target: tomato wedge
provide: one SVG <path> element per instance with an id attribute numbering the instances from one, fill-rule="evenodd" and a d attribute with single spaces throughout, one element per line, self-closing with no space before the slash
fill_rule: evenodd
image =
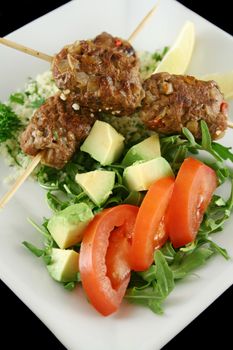
<path id="1" fill-rule="evenodd" d="M 107 275 L 109 278 L 114 289 L 118 288 L 127 277 L 131 271 L 129 258 L 131 245 L 130 236 L 128 239 L 126 229 L 126 225 L 122 225 L 122 226 L 115 228 L 111 233 L 109 240 L 109 245 L 107 249 L 106 258 Z M 130 234 L 133 229 L 133 225 L 130 230 Z"/>
<path id="2" fill-rule="evenodd" d="M 183 163 L 179 171 L 175 182 L 174 189 L 166 217 L 166 227 L 172 244 L 177 248 L 193 241 L 195 238 L 200 226 L 205 211 L 217 186 L 217 177 L 214 170 L 198 160 L 191 158 L 187 158 Z"/>
<path id="3" fill-rule="evenodd" d="M 169 177 L 167 178 L 162 178 L 151 185 L 140 207 L 133 232 L 132 241 L 131 255 L 130 259 L 131 263 L 131 268 L 137 271 L 143 271 L 149 268 L 153 261 L 153 254 L 155 249 L 159 249 L 166 241 L 168 237 L 166 232 L 164 229 L 164 218 L 167 207 L 172 194 L 174 183 L 174 179 Z"/>
<path id="4" fill-rule="evenodd" d="M 92 305 L 102 314 L 106 316 L 111 314 L 116 311 L 119 307 L 126 290 L 130 277 L 130 268 L 128 260 L 128 247 L 129 243 L 127 241 L 131 236 L 138 211 L 138 207 L 125 204 L 104 210 L 93 219 L 85 231 L 80 252 L 79 265 L 82 282 L 83 287 Z"/>

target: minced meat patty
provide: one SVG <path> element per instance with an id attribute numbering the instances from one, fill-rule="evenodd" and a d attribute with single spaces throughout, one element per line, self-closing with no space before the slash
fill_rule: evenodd
<path id="1" fill-rule="evenodd" d="M 117 115 L 128 115 L 134 112 L 135 108 L 139 107 L 142 99 L 144 97 L 139 70 L 139 61 L 133 48 L 130 43 L 117 37 L 114 37 L 107 33 L 102 33 L 93 40 L 82 41 L 76 42 L 63 48 L 54 58 L 52 65 L 52 70 L 55 81 L 57 85 L 60 89 L 74 91 L 76 92 L 80 105 L 87 107 L 95 111 L 107 111 Z"/>
<path id="2" fill-rule="evenodd" d="M 215 81 L 202 81 L 190 76 L 173 75 L 166 73 L 158 73 L 153 75 L 145 81 L 143 85 L 145 92 L 145 97 L 142 103 L 142 107 L 139 113 L 141 118 L 149 128 L 163 134 L 170 134 L 181 133 L 183 127 L 187 127 L 197 139 L 201 138 L 200 120 L 204 120 L 207 124 L 213 139 L 219 138 L 223 133 L 227 127 L 227 105 Z"/>
<path id="3" fill-rule="evenodd" d="M 43 151 L 43 163 L 56 168 L 62 168 L 70 159 L 79 145 L 87 136 L 95 120 L 94 114 L 83 107 L 82 110 L 76 102 L 75 94 L 63 95 L 59 93 L 54 96 L 50 97 L 35 113 L 26 129 L 22 134 L 20 140 L 21 149 L 28 155 L 34 156 L 41 151 Z"/>

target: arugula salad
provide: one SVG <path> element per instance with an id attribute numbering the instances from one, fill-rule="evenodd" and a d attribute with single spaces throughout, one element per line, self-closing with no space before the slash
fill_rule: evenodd
<path id="1" fill-rule="evenodd" d="M 110 315 L 118 309 L 123 298 L 132 303 L 144 306 L 159 314 L 163 313 L 163 303 L 179 281 L 209 261 L 216 254 L 220 254 L 226 260 L 230 258 L 225 247 L 221 247 L 214 242 L 214 234 L 222 230 L 233 209 L 233 174 L 232 170 L 233 156 L 231 149 L 211 140 L 211 136 L 206 123 L 201 121 L 201 140 L 196 141 L 192 133 L 184 127 L 181 135 L 162 136 L 147 130 L 136 114 L 131 117 L 117 117 L 102 113 L 100 120 L 96 121 L 85 141 L 63 169 L 56 169 L 41 164 L 32 175 L 45 191 L 46 201 L 51 210 L 51 216 L 38 223 L 31 218 L 27 219 L 31 224 L 43 237 L 43 247 L 36 247 L 30 242 L 23 242 L 24 246 L 37 257 L 43 261 L 51 277 L 69 291 L 82 285 L 91 304 L 103 315 Z M 16 168 L 26 168 L 29 158 L 19 149 L 18 136 L 27 123 L 34 111 L 51 95 L 58 91 L 49 72 L 34 80 L 30 80 L 25 90 L 17 92 L 11 95 L 8 102 L 0 105 L 0 152 Z M 144 77 L 150 74 L 166 52 L 166 47 L 162 52 L 151 55 L 144 53 L 144 64 L 141 69 Z M 227 184 L 231 186 L 228 199 L 215 194 L 216 188 Z"/>

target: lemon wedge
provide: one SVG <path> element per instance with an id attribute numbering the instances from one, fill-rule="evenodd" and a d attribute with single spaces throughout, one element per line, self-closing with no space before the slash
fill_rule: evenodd
<path id="1" fill-rule="evenodd" d="M 184 74 L 187 69 L 191 59 L 195 42 L 195 28 L 193 22 L 187 21 L 182 28 L 175 42 L 171 48 L 167 53 L 161 62 L 157 67 L 154 72 L 155 73 L 163 72 L 167 72 L 171 74 Z"/>
<path id="2" fill-rule="evenodd" d="M 211 80 L 212 80 L 216 81 L 219 86 L 221 91 L 224 95 L 225 99 L 232 99 L 233 97 L 233 69 L 232 71 L 223 73 L 217 73 L 205 75 L 200 78 L 201 79 L 206 81 Z"/>

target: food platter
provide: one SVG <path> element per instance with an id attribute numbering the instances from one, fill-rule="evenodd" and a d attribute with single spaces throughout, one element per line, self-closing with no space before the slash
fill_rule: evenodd
<path id="1" fill-rule="evenodd" d="M 28 182 L 18 193 L 15 198 L 1 215 L 1 230 L 2 234 L 1 257 L 1 277 L 7 284 L 55 334 L 66 347 L 84 349 L 95 345 L 96 349 L 112 348 L 133 349 L 140 344 L 140 348 L 147 350 L 161 347 L 205 308 L 232 283 L 232 261 L 226 262 L 220 257 L 216 257 L 205 267 L 198 272 L 200 278 L 190 277 L 188 281 L 180 283 L 176 290 L 167 301 L 166 312 L 162 317 L 151 314 L 150 311 L 132 306 L 125 303 L 118 314 L 109 318 L 102 319 L 89 308 L 80 289 L 71 295 L 62 290 L 47 277 L 42 266 L 23 250 L 20 243 L 24 240 L 30 240 L 36 244 L 40 241 L 25 220 L 29 216 L 38 219 L 49 214 L 44 202 L 44 193 L 33 182 Z M 80 38 L 91 37 L 105 29 L 113 33 L 125 37 L 130 33 L 142 15 L 147 12 L 153 2 L 148 2 L 148 9 L 137 2 L 130 2 L 130 16 L 123 17 L 122 13 L 127 14 L 126 2 L 112 1 L 110 6 L 102 0 L 104 8 L 110 12 L 108 17 L 102 13 L 95 13 L 99 10 L 95 7 L 89 16 L 90 26 L 77 26 L 77 22 L 81 23 L 82 18 L 88 6 L 87 2 L 73 2 L 25 27 L 11 35 L 11 39 L 15 40 L 49 53 L 55 52 L 66 43 L 68 37 L 71 42 L 77 38 L 77 31 Z M 209 72 L 230 70 L 232 59 L 232 38 L 173 1 L 162 1 L 157 14 L 152 21 L 137 38 L 134 46 L 138 49 L 153 50 L 171 43 L 185 20 L 191 20 L 196 24 L 198 39 L 190 69 L 190 73 L 201 75 Z M 1 86 L 0 96 L 3 101 L 11 91 L 23 85 L 28 76 L 33 76 L 47 69 L 47 64 L 1 47 L 2 67 L 1 75 L 7 83 Z M 233 255 L 230 233 L 231 220 L 226 226 L 224 232 L 215 237 L 220 245 L 228 248 L 229 254 Z M 51 21 L 55 32 L 51 30 L 43 43 L 39 40 L 41 29 L 49 28 Z M 70 28 L 60 28 L 59 23 L 63 16 L 69 16 Z M 1 162 L 1 180 L 11 171 Z M 232 146 L 232 140 L 229 131 L 222 142 L 228 146 Z M 11 74 L 11 65 L 20 66 L 19 74 Z M 161 20 L 165 17 L 171 16 L 169 27 Z M 95 343 L 89 338 L 89 345 L 86 336 L 91 329 Z M 222 46 L 216 55 L 216 41 Z M 156 327 L 157 333 L 151 338 L 152 330 Z M 68 322 L 73 324 L 68 328 L 63 328 Z M 57 42 L 52 39 L 56 30 Z M 211 54 L 213 58 L 210 63 L 208 58 Z M 7 188 L 2 186 L 1 193 Z M 98 22 L 94 20 L 95 16 L 99 18 Z M 156 37 L 150 33 L 157 33 Z M 13 79 L 6 79 L 9 75 Z"/>

